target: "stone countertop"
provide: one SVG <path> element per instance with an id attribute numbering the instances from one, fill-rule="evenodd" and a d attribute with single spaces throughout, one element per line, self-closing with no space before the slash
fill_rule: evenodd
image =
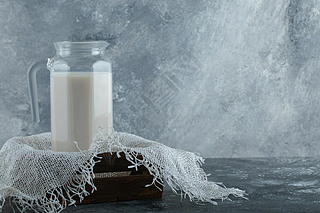
<path id="1" fill-rule="evenodd" d="M 196 204 L 186 199 L 180 200 L 180 196 L 176 195 L 166 185 L 162 199 L 99 204 L 83 205 L 79 205 L 76 207 L 70 207 L 63 211 L 64 213 L 117 212 L 320 212 L 320 159 L 312 158 L 249 158 L 247 159 L 239 158 L 237 159 L 207 159 L 203 167 L 207 173 L 210 173 L 209 180 L 223 183 L 228 187 L 235 187 L 246 190 L 249 200 L 247 200 L 231 197 L 232 201 L 227 200 L 223 201 L 219 201 L 217 206 L 208 203 L 202 204 Z"/>
<path id="2" fill-rule="evenodd" d="M 180 196 L 173 193 L 167 185 L 161 199 L 121 202 L 72 206 L 63 211 L 63 213 L 77 213 L 132 212 L 232 212 L 257 212 L 261 213 L 266 212 L 288 212 L 292 213 L 297 212 L 320 212 L 320 158 L 263 158 L 213 159 L 207 159 L 203 167 L 207 173 L 210 173 L 209 180 L 223 183 L 228 187 L 236 187 L 245 190 L 248 194 L 248 200 L 233 197 L 229 197 L 233 200 L 218 201 L 218 205 L 214 205 L 207 203 L 197 204 L 186 199 L 180 200 Z M 2 212 L 7 213 L 13 212 L 7 202 Z"/>

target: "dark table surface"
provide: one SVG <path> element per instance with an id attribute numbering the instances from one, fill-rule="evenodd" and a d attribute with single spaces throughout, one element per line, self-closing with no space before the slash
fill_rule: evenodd
<path id="1" fill-rule="evenodd" d="M 223 183 L 228 187 L 236 187 L 245 190 L 248 194 L 248 200 L 231 197 L 232 201 L 227 200 L 218 202 L 216 206 L 208 203 L 198 204 L 191 202 L 187 199 L 181 201 L 180 197 L 172 192 L 168 186 L 165 187 L 162 199 L 99 204 L 81 205 L 69 207 L 62 213 L 69 213 L 73 212 L 77 213 L 122 212 L 229 212 L 320 212 L 320 159 L 314 158 L 250 158 L 248 159 L 207 159 L 203 167 L 207 173 L 211 173 L 209 180 Z"/>
<path id="2" fill-rule="evenodd" d="M 246 190 L 249 200 L 247 200 L 231 197 L 232 201 L 219 201 L 217 206 L 206 203 L 201 205 L 191 202 L 187 199 L 181 200 L 179 196 L 171 192 L 170 188 L 166 186 L 162 199 L 99 204 L 85 205 L 79 205 L 76 207 L 70 207 L 62 212 L 80 212 L 145 212 L 320 212 L 320 159 L 312 158 L 250 158 L 248 159 L 207 159 L 203 167 L 207 173 L 211 173 L 209 180 L 223 183 L 228 187 L 235 187 Z"/>

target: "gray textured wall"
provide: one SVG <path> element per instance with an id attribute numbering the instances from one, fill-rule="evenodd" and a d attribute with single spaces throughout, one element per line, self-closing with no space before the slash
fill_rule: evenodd
<path id="1" fill-rule="evenodd" d="M 182 0 L 172 1 L 140 1 L 74 0 L 70 1 L 0 0 L 0 147 L 11 136 L 33 134 L 50 130 L 49 87 L 49 71 L 38 73 L 42 122 L 38 125 L 32 125 L 26 77 L 26 71 L 31 62 L 54 56 L 53 42 L 63 40 L 107 40 L 111 44 L 108 50 L 108 54 L 113 63 L 114 79 L 114 110 L 115 130 L 126 131 L 176 147 L 197 152 L 206 157 L 304 156 L 318 156 L 320 152 L 320 103 L 320 74 L 319 70 L 320 42 L 320 1 L 281 1 L 277 0 L 213 1 Z"/>

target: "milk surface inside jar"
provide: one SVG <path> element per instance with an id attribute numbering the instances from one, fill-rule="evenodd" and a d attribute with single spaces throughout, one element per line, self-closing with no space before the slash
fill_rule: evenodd
<path id="1" fill-rule="evenodd" d="M 113 121 L 112 108 L 112 72 L 53 72 L 50 79 L 51 89 L 51 122 L 52 144 L 52 150 L 56 151 L 73 152 L 79 151 L 79 150 L 74 142 L 75 140 L 81 150 L 85 150 L 89 149 L 93 136 L 99 128 L 108 129 L 112 128 Z"/>

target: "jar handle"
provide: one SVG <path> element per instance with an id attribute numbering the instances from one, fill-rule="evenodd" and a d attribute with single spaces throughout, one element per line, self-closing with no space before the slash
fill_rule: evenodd
<path id="1" fill-rule="evenodd" d="M 28 70 L 27 76 L 28 82 L 28 86 L 31 104 L 31 108 L 32 118 L 33 122 L 38 123 L 40 122 L 39 110 L 38 99 L 37 87 L 36 76 L 38 71 L 42 69 L 46 68 L 46 61 L 41 61 L 31 64 L 31 65 Z"/>

